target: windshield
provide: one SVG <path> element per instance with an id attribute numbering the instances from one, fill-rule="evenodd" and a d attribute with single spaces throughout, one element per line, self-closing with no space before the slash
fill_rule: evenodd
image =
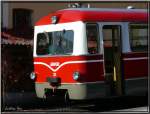
<path id="1" fill-rule="evenodd" d="M 37 55 L 68 55 L 72 54 L 73 50 L 73 31 L 71 30 L 62 30 L 64 31 L 49 32 L 45 32 L 37 34 L 37 47 L 36 51 Z"/>

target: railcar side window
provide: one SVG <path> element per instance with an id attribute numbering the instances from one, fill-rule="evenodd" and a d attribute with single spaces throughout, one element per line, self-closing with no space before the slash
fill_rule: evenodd
<path id="1" fill-rule="evenodd" d="M 98 43 L 99 45 L 98 41 L 99 42 L 98 38 L 99 40 L 98 35 L 98 28 L 96 24 L 89 24 L 89 22 L 86 26 L 87 39 L 87 43 L 88 53 L 91 54 L 98 54 L 99 50 L 99 46 Z"/>
<path id="2" fill-rule="evenodd" d="M 131 48 L 133 52 L 143 52 L 148 50 L 148 26 L 143 24 L 130 24 L 130 40 Z"/>
<path id="3" fill-rule="evenodd" d="M 37 48 L 36 53 L 37 51 L 37 55 L 68 55 L 72 54 L 73 50 L 73 43 L 74 35 L 73 31 L 69 30 L 65 30 L 63 31 L 47 32 L 39 33 L 37 36 Z"/>

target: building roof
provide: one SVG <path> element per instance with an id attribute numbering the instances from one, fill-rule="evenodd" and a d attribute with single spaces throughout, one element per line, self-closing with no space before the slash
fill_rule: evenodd
<path id="1" fill-rule="evenodd" d="M 9 33 L 5 32 L 1 32 L 1 38 L 2 36 L 1 43 L 2 44 L 8 45 L 6 44 L 13 45 L 28 45 L 33 46 L 33 39 L 26 39 L 21 37 L 17 37 Z"/>
<path id="2" fill-rule="evenodd" d="M 117 21 L 124 22 L 147 22 L 148 20 L 148 12 L 146 10 L 140 9 L 109 9 L 91 8 L 72 8 L 68 9 L 65 9 L 57 11 L 56 12 L 52 14 L 48 14 L 47 16 L 41 18 L 36 24 L 36 26 L 42 25 L 46 25 L 51 24 L 51 17 L 53 16 L 57 16 L 59 18 L 57 23 L 63 23 L 79 21 L 90 22 L 96 22 L 100 21 L 105 22 L 119 22 Z"/>

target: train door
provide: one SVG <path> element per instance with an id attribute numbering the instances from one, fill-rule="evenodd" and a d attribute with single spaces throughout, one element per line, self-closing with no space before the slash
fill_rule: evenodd
<path id="1" fill-rule="evenodd" d="M 123 86 L 124 88 L 123 81 L 123 76 L 122 59 L 121 55 L 122 51 L 121 36 L 121 25 L 104 25 L 102 28 L 103 37 L 104 51 L 104 62 L 105 74 L 105 78 L 107 83 L 105 84 L 109 85 L 109 95 L 122 95 L 124 91 Z"/>

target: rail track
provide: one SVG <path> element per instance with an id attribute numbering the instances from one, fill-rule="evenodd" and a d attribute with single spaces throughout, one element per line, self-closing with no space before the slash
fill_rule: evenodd
<path id="1" fill-rule="evenodd" d="M 5 99 L 3 101 L 3 105 L 2 112 L 106 112 L 104 111 L 111 112 L 117 110 L 124 110 L 132 108 L 145 107 L 149 106 L 148 105 L 148 98 L 144 96 L 132 96 L 116 98 L 99 99 L 82 101 L 71 101 L 66 103 L 62 98 L 58 98 L 54 97 L 50 98 L 47 100 L 38 99 L 38 98 L 31 96 L 22 94 L 24 95 L 20 96 L 22 95 L 14 96 L 11 95 L 6 97 L 11 97 L 13 98 Z"/>

